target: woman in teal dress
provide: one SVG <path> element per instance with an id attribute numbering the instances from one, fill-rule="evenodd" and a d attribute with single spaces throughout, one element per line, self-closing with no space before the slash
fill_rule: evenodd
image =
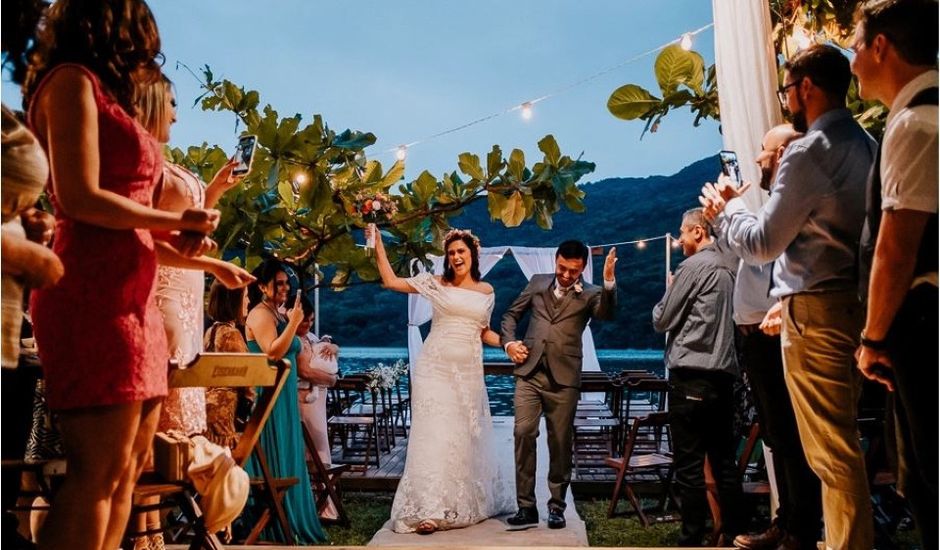
<path id="1" fill-rule="evenodd" d="M 288 490 L 282 503 L 297 544 L 311 544 L 324 541 L 326 537 L 320 523 L 307 469 L 297 394 L 297 354 L 302 346 L 295 332 L 304 318 L 298 293 L 291 302 L 291 308 L 283 313 L 283 307 L 287 303 L 290 286 L 286 270 L 280 262 L 268 259 L 252 273 L 258 280 L 250 290 L 251 309 L 246 320 L 247 345 L 250 351 L 264 353 L 272 360 L 287 359 L 291 364 L 290 373 L 259 440 L 272 475 L 279 478 L 292 477 L 299 479 L 299 483 Z M 254 456 L 248 465 L 249 475 L 260 475 L 260 469 Z"/>

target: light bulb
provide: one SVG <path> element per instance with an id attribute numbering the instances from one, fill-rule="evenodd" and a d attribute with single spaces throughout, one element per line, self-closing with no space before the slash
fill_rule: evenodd
<path id="1" fill-rule="evenodd" d="M 672 248 L 677 249 L 681 247 L 681 241 L 677 239 L 673 239 L 671 244 Z"/>
<path id="2" fill-rule="evenodd" d="M 397 160 L 402 161 L 404 161 L 407 156 L 407 146 L 403 145 L 400 145 L 397 149 L 396 153 L 395 155 Z"/>
<path id="3" fill-rule="evenodd" d="M 522 103 L 521 110 L 521 115 L 523 119 L 528 120 L 532 118 L 533 114 L 532 109 L 532 105 L 530 102 Z"/>
<path id="4" fill-rule="evenodd" d="M 646 241 L 638 241 L 636 244 L 636 248 L 640 250 L 646 249 L 647 245 Z"/>
<path id="5" fill-rule="evenodd" d="M 306 181 L 306 175 L 302 173 L 298 173 L 293 180 L 297 183 L 295 184 L 301 185 L 305 183 Z"/>
<path id="6" fill-rule="evenodd" d="M 692 46 L 692 36 L 689 32 L 682 35 L 680 42 L 680 46 L 683 50 L 687 51 L 691 50 Z"/>

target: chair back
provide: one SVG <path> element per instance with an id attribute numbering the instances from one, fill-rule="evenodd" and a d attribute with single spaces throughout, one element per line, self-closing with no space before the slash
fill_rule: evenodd
<path id="1" fill-rule="evenodd" d="M 170 369 L 168 385 L 173 388 L 196 387 L 261 387 L 265 388 L 254 408 L 242 434 L 231 456 L 238 465 L 244 467 L 256 446 L 261 433 L 272 412 L 277 399 L 287 379 L 291 366 L 289 360 L 283 359 L 273 365 L 269 364 L 266 354 L 244 353 L 199 353 L 185 368 Z"/>
<path id="2" fill-rule="evenodd" d="M 629 466 L 630 458 L 636 454 L 647 454 L 651 453 L 662 454 L 671 453 L 671 439 L 668 424 L 668 412 L 662 411 L 653 413 L 634 419 L 624 447 L 623 457 L 625 464 Z"/>

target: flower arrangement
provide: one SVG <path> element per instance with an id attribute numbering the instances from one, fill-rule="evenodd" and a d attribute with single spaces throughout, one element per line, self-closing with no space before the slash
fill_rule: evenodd
<path id="1" fill-rule="evenodd" d="M 368 195 L 361 193 L 357 193 L 355 201 L 353 205 L 355 213 L 367 223 L 374 224 L 389 220 L 397 213 L 397 204 L 387 195 L 380 192 L 373 195 Z M 370 233 L 366 243 L 367 252 L 371 255 L 372 251 L 375 247 L 375 233 Z"/>
<path id="2" fill-rule="evenodd" d="M 370 388 L 375 389 L 381 388 L 386 389 L 394 388 L 401 376 L 408 372 L 409 364 L 400 359 L 394 363 L 390 365 L 380 362 L 367 371 L 369 378 L 368 384 Z"/>

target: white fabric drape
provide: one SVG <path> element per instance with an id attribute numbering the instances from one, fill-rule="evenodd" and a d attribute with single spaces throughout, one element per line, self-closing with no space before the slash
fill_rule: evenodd
<path id="1" fill-rule="evenodd" d="M 767 199 L 767 195 L 759 188 L 760 174 L 754 161 L 760 151 L 763 136 L 770 128 L 783 122 L 781 107 L 776 94 L 778 87 L 777 67 L 771 35 L 772 28 L 768 3 L 751 0 L 713 0 L 715 55 L 723 147 L 736 152 L 743 178 L 753 184 L 743 198 L 749 209 L 756 212 Z"/>
<path id="2" fill-rule="evenodd" d="M 423 341 L 420 331 L 420 326 L 432 319 L 432 306 L 430 302 L 419 294 L 408 294 L 408 344 L 410 365 L 414 365 L 423 346 Z M 480 268 L 481 276 L 485 276 L 506 253 L 509 247 L 502 247 L 480 248 Z M 431 258 L 433 266 L 432 274 L 439 274 L 443 272 L 443 257 L 437 256 Z"/>
<path id="3" fill-rule="evenodd" d="M 534 274 L 555 273 L 555 254 L 556 248 L 513 247 L 509 249 L 516 260 L 526 278 L 530 279 Z M 584 371 L 601 371 L 590 326 L 587 325 L 582 335 L 582 350 L 583 354 L 582 367 Z M 589 283 L 593 282 L 592 267 L 592 262 L 589 255 L 588 263 L 583 273 L 584 280 Z"/>

